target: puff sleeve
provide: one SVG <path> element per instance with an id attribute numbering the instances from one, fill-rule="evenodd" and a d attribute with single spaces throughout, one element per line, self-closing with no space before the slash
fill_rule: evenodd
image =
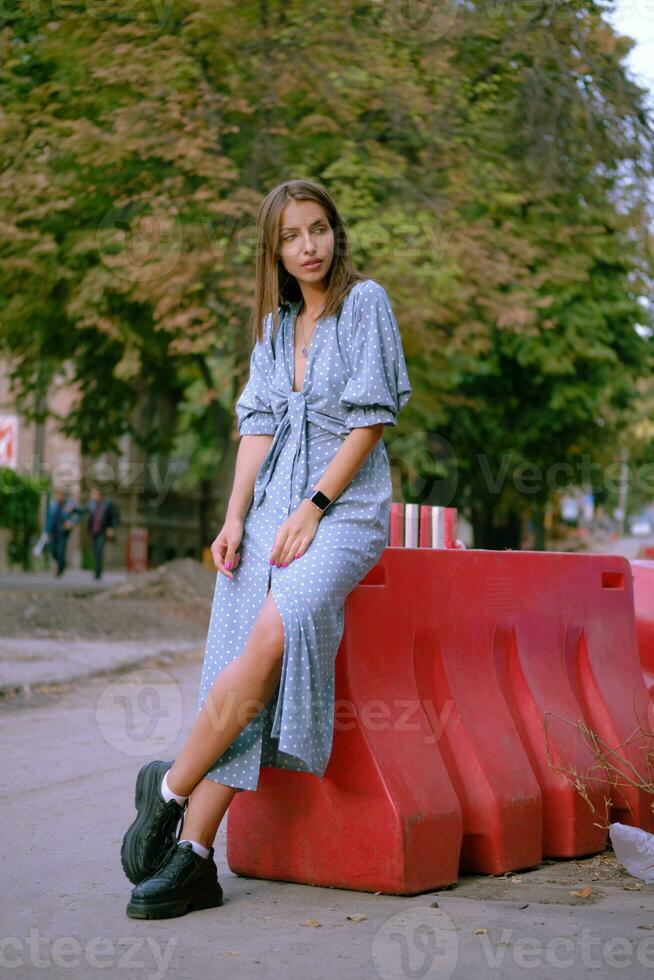
<path id="1" fill-rule="evenodd" d="M 371 279 L 360 288 L 353 317 L 352 333 L 351 374 L 338 401 L 344 412 L 346 425 L 351 429 L 381 423 L 396 425 L 398 415 L 412 394 L 398 325 L 385 288 Z"/>
<path id="2" fill-rule="evenodd" d="M 275 434 L 276 422 L 270 400 L 269 383 L 274 365 L 274 354 L 271 337 L 272 314 L 268 314 L 264 322 L 263 339 L 256 342 L 251 354 L 249 379 L 238 397 L 235 407 L 239 435 Z"/>

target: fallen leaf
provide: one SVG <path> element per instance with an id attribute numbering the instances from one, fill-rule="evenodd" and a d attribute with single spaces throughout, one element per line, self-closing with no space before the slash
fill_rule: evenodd
<path id="1" fill-rule="evenodd" d="M 321 923 L 315 918 L 311 918 L 300 924 L 303 926 L 316 927 L 320 927 Z"/>
<path id="2" fill-rule="evenodd" d="M 474 930 L 474 934 L 486 934 L 488 933 L 488 929 L 486 928 L 477 928 Z"/>
<path id="3" fill-rule="evenodd" d="M 637 928 L 647 930 L 653 930 L 654 928 L 654 924 L 643 924 L 638 926 L 637 927 Z"/>
<path id="4" fill-rule="evenodd" d="M 586 886 L 576 890 L 570 891 L 569 895 L 576 897 L 585 898 L 591 895 L 593 891 L 593 886 Z"/>
<path id="5" fill-rule="evenodd" d="M 643 886 L 642 883 L 635 883 L 633 884 L 626 884 L 622 886 L 624 890 L 633 890 L 633 891 L 642 889 Z"/>
<path id="6" fill-rule="evenodd" d="M 521 883 L 522 881 L 522 877 L 520 876 L 516 876 L 510 879 L 511 880 L 515 883 Z"/>
<path id="7" fill-rule="evenodd" d="M 363 914 L 349 914 L 345 917 L 349 920 L 355 922 L 359 922 L 367 919 L 367 916 Z"/>

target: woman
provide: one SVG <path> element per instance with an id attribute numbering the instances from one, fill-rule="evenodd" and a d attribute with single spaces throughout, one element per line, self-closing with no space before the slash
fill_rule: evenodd
<path id="1" fill-rule="evenodd" d="M 212 845 L 220 822 L 236 792 L 256 789 L 261 764 L 324 775 L 332 748 L 334 697 L 334 662 L 343 634 L 345 597 L 378 561 L 388 540 L 392 490 L 389 464 L 382 438 L 384 425 L 392 425 L 412 394 L 399 331 L 385 288 L 353 269 L 346 232 L 332 199 L 319 184 L 293 179 L 274 188 L 263 201 L 258 216 L 257 281 L 249 378 L 235 405 L 240 442 L 225 522 L 211 548 L 218 572 L 202 672 L 196 722 L 176 761 L 147 763 L 138 774 L 136 792 L 137 817 L 125 835 L 121 853 L 125 874 L 136 884 L 126 911 L 131 917 L 162 918 L 223 904 Z M 183 836 L 176 838 L 176 828 L 183 815 Z"/>

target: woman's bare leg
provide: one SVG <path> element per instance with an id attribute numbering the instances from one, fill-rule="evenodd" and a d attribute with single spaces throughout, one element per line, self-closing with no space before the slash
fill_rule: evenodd
<path id="1" fill-rule="evenodd" d="M 207 778 L 203 778 L 191 793 L 189 799 L 188 806 L 184 813 L 180 839 L 186 838 L 197 842 L 208 848 L 213 845 L 218 828 L 237 790 L 230 786 L 216 782 Z"/>
<path id="2" fill-rule="evenodd" d="M 282 621 L 270 591 L 253 626 L 243 651 L 222 670 L 214 682 L 192 729 L 168 774 L 167 782 L 172 792 L 182 796 L 190 796 L 216 760 L 236 737 L 270 700 L 280 680 L 283 659 L 284 637 Z M 211 787 L 207 787 L 200 795 L 203 802 L 209 799 Z M 183 833 L 187 832 L 189 817 L 194 817 L 186 811 Z M 210 797 L 215 801 L 215 790 Z"/>

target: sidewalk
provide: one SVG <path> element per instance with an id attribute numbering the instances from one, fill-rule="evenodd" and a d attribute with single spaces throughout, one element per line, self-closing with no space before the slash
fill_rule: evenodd
<path id="1" fill-rule="evenodd" d="M 0 573 L 0 590 L 6 589 L 13 590 L 17 589 L 38 590 L 86 590 L 93 591 L 111 586 L 127 580 L 127 573 L 123 570 L 103 572 L 101 579 L 97 581 L 91 571 L 79 569 L 66 569 L 62 576 L 57 577 L 54 573 L 44 571 L 24 573 L 18 572 L 6 573 Z"/>
<path id="2" fill-rule="evenodd" d="M 558 978 L 629 976 L 630 980 L 651 977 L 654 966 L 654 892 L 617 867 L 611 853 L 583 860 L 545 863 L 535 870 L 499 877 L 465 876 L 452 888 L 409 898 L 238 877 L 228 869 L 225 852 L 226 820 L 219 830 L 214 848 L 226 905 L 168 920 L 136 921 L 124 915 L 132 886 L 123 875 L 119 857 L 122 836 L 135 815 L 133 800 L 135 773 L 150 758 L 174 759 L 194 719 L 201 665 L 187 661 L 160 668 L 130 670 L 111 678 L 94 678 L 27 708 L 12 699 L 0 706 L 0 732 L 4 793 L 0 794 L 0 812 L 6 832 L 2 871 L 5 899 L 0 932 L 1 974 L 50 980 L 104 978 L 197 978 L 311 980 L 402 980 L 416 976 L 438 980 Z M 587 898 L 570 894 L 590 885 Z"/>
<path id="3" fill-rule="evenodd" d="M 204 647 L 197 638 L 188 641 L 171 639 L 128 641 L 62 640 L 0 637 L 0 699 L 18 693 L 25 694 L 42 687 L 69 683 L 134 667 L 154 657 L 168 659 L 172 656 L 197 653 L 198 658 L 202 659 Z"/>
<path id="4" fill-rule="evenodd" d="M 203 656 L 216 575 L 192 560 L 179 560 L 138 576 L 121 572 L 107 573 L 98 581 L 87 571 L 67 571 L 59 578 L 47 573 L 6 575 L 0 578 L 0 699 L 54 685 L 65 684 L 134 667 L 154 657 L 165 660 L 182 656 Z"/>

